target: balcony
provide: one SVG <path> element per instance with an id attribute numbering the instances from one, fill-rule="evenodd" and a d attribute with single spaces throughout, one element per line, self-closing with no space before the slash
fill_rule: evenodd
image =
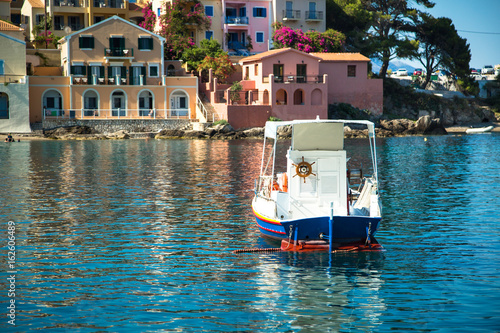
<path id="1" fill-rule="evenodd" d="M 104 49 L 104 55 L 106 59 L 119 59 L 128 58 L 132 59 L 134 56 L 134 50 L 133 48 L 115 49 L 111 48 L 108 48 Z"/>
<path id="2" fill-rule="evenodd" d="M 57 7 L 86 7 L 86 1 L 84 0 L 54 0 L 54 6 Z"/>
<path id="3" fill-rule="evenodd" d="M 274 83 L 283 83 L 288 84 L 292 83 L 307 84 L 314 84 L 323 83 L 323 76 L 321 75 L 304 76 L 300 75 L 288 75 L 286 76 L 274 76 Z M 262 83 L 269 83 L 269 77 L 267 76 L 263 76 L 263 77 Z"/>
<path id="4" fill-rule="evenodd" d="M 230 17 L 226 16 L 225 19 L 225 23 L 231 25 L 248 25 L 249 19 L 248 21 L 248 17 Z"/>
<path id="5" fill-rule="evenodd" d="M 305 20 L 308 21 L 322 21 L 323 19 L 323 11 L 306 11 L 305 14 Z"/>
<path id="6" fill-rule="evenodd" d="M 126 8 L 125 3 L 123 0 L 94 0 L 93 5 L 94 3 L 94 7 L 99 8 L 119 8 L 124 9 Z"/>
<path id="7" fill-rule="evenodd" d="M 283 21 L 294 21 L 299 20 L 301 15 L 299 10 L 283 10 Z"/>

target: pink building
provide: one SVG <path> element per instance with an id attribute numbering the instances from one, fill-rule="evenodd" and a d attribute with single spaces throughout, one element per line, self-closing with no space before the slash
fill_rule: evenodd
<path id="1" fill-rule="evenodd" d="M 242 67 L 242 82 L 243 89 L 240 93 L 231 92 L 228 85 L 218 84 L 217 80 L 210 78 L 208 83 L 199 85 L 205 91 L 220 118 L 225 119 L 235 128 L 262 126 L 272 116 L 282 120 L 305 119 L 313 119 L 318 116 L 323 119 L 328 118 L 328 105 L 336 103 L 348 103 L 360 109 L 367 109 L 376 115 L 381 114 L 383 100 L 382 79 L 369 79 L 367 75 L 367 66 L 369 59 L 357 53 L 346 53 L 342 54 L 326 53 L 309 54 L 290 48 L 272 50 L 244 58 L 239 62 Z"/>

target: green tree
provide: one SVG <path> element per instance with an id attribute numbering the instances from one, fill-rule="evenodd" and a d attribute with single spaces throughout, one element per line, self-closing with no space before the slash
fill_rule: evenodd
<path id="1" fill-rule="evenodd" d="M 465 86 L 470 86 L 469 77 L 470 71 L 469 64 L 471 59 L 471 55 L 469 45 L 465 39 L 460 37 L 450 18 L 435 18 L 428 14 L 423 13 L 415 27 L 415 35 L 419 42 L 419 50 L 415 53 L 413 58 L 417 59 L 424 67 L 427 72 L 424 83 L 425 88 L 430 81 L 431 73 L 440 68 L 445 68 L 462 80 Z"/>
<path id="2" fill-rule="evenodd" d="M 231 61 L 227 53 L 225 51 L 219 55 L 214 57 L 207 55 L 199 65 L 197 69 L 200 71 L 207 71 L 212 68 L 213 72 L 213 75 L 218 78 L 219 82 L 223 83 L 227 82 L 227 80 L 231 74 L 233 74 L 236 70 Z"/>
<path id="3" fill-rule="evenodd" d="M 415 18 L 422 13 L 418 10 L 410 6 L 414 3 L 431 9 L 435 4 L 428 0 L 378 0 L 364 1 L 365 7 L 372 15 L 368 37 L 371 43 L 370 48 L 373 52 L 367 56 L 379 58 L 382 62 L 382 65 L 378 75 L 385 77 L 390 61 L 395 58 L 409 58 L 418 47 L 418 42 L 412 39 L 413 26 L 411 23 L 415 21 Z"/>
<path id="4" fill-rule="evenodd" d="M 226 52 L 222 50 L 220 43 L 216 40 L 212 39 L 208 40 L 205 39 L 200 42 L 200 47 L 193 47 L 188 49 L 182 53 L 181 59 L 188 64 L 188 71 L 196 70 L 207 55 L 208 56 L 215 58 Z"/>
<path id="5" fill-rule="evenodd" d="M 160 28 L 157 33 L 166 39 L 165 46 L 165 58 L 169 60 L 174 60 L 179 59 L 184 51 L 191 48 L 195 45 L 192 39 L 188 36 L 186 27 L 192 26 L 204 30 L 208 30 L 211 25 L 211 21 L 204 13 L 204 8 L 199 0 L 173 0 L 172 3 L 165 2 L 165 14 L 160 16 Z"/>

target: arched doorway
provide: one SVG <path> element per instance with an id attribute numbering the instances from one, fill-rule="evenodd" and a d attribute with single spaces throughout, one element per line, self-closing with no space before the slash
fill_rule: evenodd
<path id="1" fill-rule="evenodd" d="M 315 89 L 312 91 L 311 98 L 311 104 L 314 105 L 322 105 L 322 91 L 319 89 Z"/>
<path id="2" fill-rule="evenodd" d="M 61 93 L 57 90 L 49 90 L 44 93 L 42 98 L 43 102 L 42 103 L 45 116 L 64 116 L 64 111 L 62 108 L 62 97 Z"/>
<path id="3" fill-rule="evenodd" d="M 287 105 L 287 94 L 286 90 L 282 89 L 279 89 L 276 94 L 276 104 L 279 105 Z"/>
<path id="4" fill-rule="evenodd" d="M 297 89 L 294 93 L 294 105 L 304 105 L 304 93 L 302 89 Z"/>
<path id="5" fill-rule="evenodd" d="M 98 116 L 98 105 L 99 97 L 96 91 L 94 90 L 88 90 L 84 92 L 83 97 L 83 115 L 86 116 Z"/>
<path id="6" fill-rule="evenodd" d="M 153 109 L 154 108 L 153 97 L 152 93 L 148 90 L 144 90 L 139 93 L 138 102 L 139 100 L 139 116 L 153 116 L 152 108 Z"/>
<path id="7" fill-rule="evenodd" d="M 116 117 L 117 116 L 119 117 L 126 116 L 126 96 L 124 92 L 122 91 L 114 91 L 111 96 L 111 100 L 112 116 Z"/>
<path id="8" fill-rule="evenodd" d="M 170 107 L 171 105 L 170 115 L 175 117 L 180 116 L 189 116 L 189 109 L 188 96 L 185 91 L 179 90 L 174 92 L 173 92 L 170 98 Z"/>

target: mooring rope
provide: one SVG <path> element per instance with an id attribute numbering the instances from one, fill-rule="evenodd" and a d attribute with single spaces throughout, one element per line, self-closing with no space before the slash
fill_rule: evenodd
<path id="1" fill-rule="evenodd" d="M 244 249 L 234 250 L 233 253 L 241 253 L 258 252 L 276 252 L 281 251 L 281 248 L 246 248 L 248 249 Z"/>

